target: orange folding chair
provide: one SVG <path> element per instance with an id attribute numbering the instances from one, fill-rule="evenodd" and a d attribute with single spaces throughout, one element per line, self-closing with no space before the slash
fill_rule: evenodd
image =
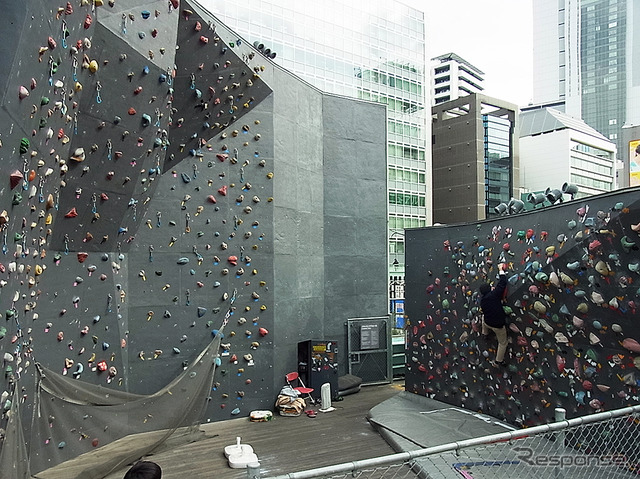
<path id="1" fill-rule="evenodd" d="M 291 372 L 285 375 L 286 381 L 289 386 L 296 391 L 302 396 L 306 396 L 306 398 L 312 403 L 310 404 L 315 404 L 315 399 L 311 395 L 315 388 L 306 387 L 302 380 L 299 376 L 299 372 Z"/>

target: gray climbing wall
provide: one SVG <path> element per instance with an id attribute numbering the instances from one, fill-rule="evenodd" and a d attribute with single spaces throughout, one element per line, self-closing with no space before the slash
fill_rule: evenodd
<path id="1" fill-rule="evenodd" d="M 555 407 L 565 407 L 569 418 L 638 403 L 640 382 L 640 330 L 638 326 L 640 299 L 640 189 L 634 188 L 587 198 L 475 224 L 454 225 L 406 231 L 406 303 L 408 340 L 406 390 L 494 416 L 514 424 L 526 426 L 553 421 Z M 484 281 L 496 281 L 497 265 L 507 261 L 509 282 L 506 306 L 510 313 L 506 367 L 492 365 L 497 343 L 494 334 L 487 340 L 481 337 L 477 289 Z"/>
<path id="2" fill-rule="evenodd" d="M 0 169 L 5 179 L 0 192 L 1 243 L 0 296 L 5 317 L 0 326 L 0 346 L 4 354 L 4 375 L 0 380 L 7 411 L 13 384 L 22 402 L 23 421 L 28 429 L 33 411 L 34 361 L 81 381 L 146 395 L 171 382 L 206 346 L 224 324 L 221 354 L 204 420 L 220 420 L 272 407 L 286 372 L 297 369 L 296 342 L 330 336 L 346 345 L 346 318 L 386 314 L 386 145 L 386 110 L 380 105 L 326 95 L 277 67 L 196 5 L 175 1 L 72 2 L 53 5 L 33 0 L 7 6 L 0 20 L 0 30 L 13 33 L 0 49 L 2 112 L 0 119 Z"/>

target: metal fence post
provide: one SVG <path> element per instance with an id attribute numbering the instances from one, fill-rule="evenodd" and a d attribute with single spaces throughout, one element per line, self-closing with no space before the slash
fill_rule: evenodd
<path id="1" fill-rule="evenodd" d="M 260 468 L 260 462 L 256 462 L 254 463 L 247 464 L 246 471 L 246 478 L 249 479 L 260 479 L 261 475 Z"/>

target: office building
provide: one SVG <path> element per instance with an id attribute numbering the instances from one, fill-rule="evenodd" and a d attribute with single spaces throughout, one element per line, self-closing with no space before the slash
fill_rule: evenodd
<path id="1" fill-rule="evenodd" d="M 570 116 L 553 108 L 542 108 L 520 112 L 520 174 L 521 182 L 529 191 L 536 192 L 550 189 L 560 189 L 565 182 L 578 186 L 577 198 L 615 190 L 616 182 L 615 144 L 582 120 Z"/>
<path id="2" fill-rule="evenodd" d="M 566 101 L 565 112 L 584 121 L 617 145 L 617 152 L 627 151 L 628 145 L 622 144 L 622 126 L 640 124 L 640 80 L 637 66 L 640 62 L 640 35 L 634 33 L 634 26 L 640 22 L 640 7 L 632 0 L 541 0 L 533 2 L 534 14 L 534 103 L 543 103 L 559 99 Z M 619 186 L 627 186 L 630 182 L 628 176 L 620 175 Z"/>
<path id="3" fill-rule="evenodd" d="M 517 113 L 518 105 L 475 93 L 464 97 L 437 105 L 433 107 L 433 169 L 434 223 L 454 223 L 474 221 L 495 216 L 494 207 L 503 202 L 508 202 L 519 188 L 519 157 Z"/>
<path id="4" fill-rule="evenodd" d="M 575 117 L 580 117 L 581 104 L 580 65 L 579 0 L 543 0 L 533 2 L 533 70 L 534 74 L 533 91 L 533 103 L 550 105 Z"/>
<path id="5" fill-rule="evenodd" d="M 448 53 L 431 59 L 432 106 L 474 93 L 480 93 L 485 89 L 482 85 L 484 78 L 484 73 L 479 69 L 468 62 L 455 53 Z"/>
<path id="6" fill-rule="evenodd" d="M 214 15 L 237 32 L 245 40 L 269 50 L 267 61 L 275 62 L 323 91 L 387 104 L 389 271 L 390 277 L 404 275 L 404 228 L 430 225 L 432 220 L 431 167 L 430 128 L 428 104 L 424 13 L 396 1 L 345 1 L 329 0 L 318 3 L 277 0 L 251 0 L 244 2 L 226 0 L 210 1 L 202 2 Z M 358 125 L 344 124 L 354 128 L 353 135 L 358 133 Z"/>

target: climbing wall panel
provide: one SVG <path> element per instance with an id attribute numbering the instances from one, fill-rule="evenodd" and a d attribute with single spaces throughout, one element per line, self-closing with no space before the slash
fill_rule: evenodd
<path id="1" fill-rule="evenodd" d="M 406 305 L 408 341 L 406 387 L 409 391 L 489 414 L 514 424 L 526 426 L 553 421 L 555 407 L 566 408 L 569 418 L 639 403 L 640 335 L 638 324 L 640 253 L 640 191 L 636 188 L 566 202 L 559 205 L 473 224 L 445 226 L 406 231 Z M 497 345 L 495 336 L 483 339 L 477 289 L 484 282 L 497 282 L 497 264 L 508 263 L 508 293 L 505 306 L 509 313 L 506 366 L 492 365 Z"/>
<path id="2" fill-rule="evenodd" d="M 386 207 L 385 107 L 326 95 L 275 66 L 201 8 L 179 0 L 146 2 L 123 0 L 104 2 L 79 0 L 58 5 L 32 0 L 8 5 L 0 20 L 0 30 L 16 32 L 0 49 L 2 99 L 0 121 L 0 169 L 6 181 L 0 188 L 0 301 L 5 319 L 0 326 L 0 345 L 4 358 L 0 389 L 3 418 L 18 399 L 27 442 L 39 469 L 92 450 L 116 437 L 93 437 L 71 405 L 54 420 L 33 414 L 37 399 L 34 364 L 83 384 L 139 395 L 155 393 L 192 366 L 214 337 L 221 339 L 211 391 L 201 398 L 203 421 L 221 420 L 272 407 L 285 373 L 296 368 L 298 341 L 325 336 L 343 337 L 346 317 L 378 316 L 386 310 L 385 237 Z M 152 430 L 161 410 L 144 417 L 145 430 Z M 130 433 L 138 433 L 132 420 Z"/>

